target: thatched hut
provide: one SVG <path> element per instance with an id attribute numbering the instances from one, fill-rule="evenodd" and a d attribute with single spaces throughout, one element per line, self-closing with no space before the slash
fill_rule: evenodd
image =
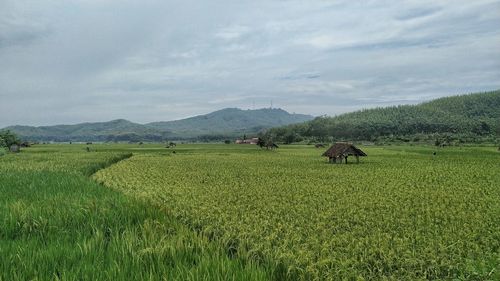
<path id="1" fill-rule="evenodd" d="M 364 152 L 350 143 L 342 142 L 338 142 L 333 145 L 325 152 L 321 155 L 328 157 L 330 163 L 341 163 L 344 158 L 347 165 L 347 160 L 348 156 L 356 156 L 356 162 L 359 163 L 359 156 L 368 156 Z"/>
<path id="2" fill-rule="evenodd" d="M 20 145 L 20 146 L 25 148 L 30 147 L 31 147 L 31 143 L 26 141 L 24 143 L 23 141 Z"/>
<path id="3" fill-rule="evenodd" d="M 267 149 L 269 149 L 273 150 L 279 148 L 279 147 L 276 143 L 272 142 L 269 142 L 266 146 Z"/>

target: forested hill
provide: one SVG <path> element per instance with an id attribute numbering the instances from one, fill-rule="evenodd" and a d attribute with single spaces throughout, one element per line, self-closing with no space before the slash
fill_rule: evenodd
<path id="1" fill-rule="evenodd" d="M 495 91 L 442 98 L 416 105 L 406 105 L 362 110 L 333 117 L 319 117 L 306 123 L 275 128 L 268 131 L 267 136 L 273 136 L 277 141 L 290 142 L 299 141 L 305 138 L 319 141 L 340 140 L 400 140 L 407 141 L 442 138 L 446 140 L 473 142 L 479 138 L 488 138 L 492 139 L 500 135 L 500 90 Z"/>

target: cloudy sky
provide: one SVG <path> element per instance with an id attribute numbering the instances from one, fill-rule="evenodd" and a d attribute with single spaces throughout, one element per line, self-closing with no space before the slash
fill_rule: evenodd
<path id="1" fill-rule="evenodd" d="M 464 93 L 500 89 L 500 1 L 481 0 L 445 1 L 432 0 L 398 1 L 304 1 L 282 0 L 221 1 L 85 0 L 0 0 L 0 127 L 15 124 L 41 125 L 90 121 L 104 121 L 121 118 L 141 123 L 176 119 L 209 112 L 226 107 L 255 108 L 274 106 L 293 112 L 317 115 L 333 115 L 362 108 L 399 104 L 416 103 L 439 97 Z"/>

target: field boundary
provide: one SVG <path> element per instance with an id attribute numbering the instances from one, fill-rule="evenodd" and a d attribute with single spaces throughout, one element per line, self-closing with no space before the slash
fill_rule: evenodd
<path id="1" fill-rule="evenodd" d="M 99 171 L 107 168 L 124 160 L 131 158 L 135 154 L 131 153 L 126 153 L 117 156 L 105 162 L 95 164 L 89 167 L 85 174 L 87 177 L 92 178 L 93 175 Z"/>

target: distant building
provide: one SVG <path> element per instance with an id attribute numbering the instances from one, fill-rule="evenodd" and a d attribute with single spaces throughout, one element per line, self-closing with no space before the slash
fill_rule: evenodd
<path id="1" fill-rule="evenodd" d="M 345 158 L 345 162 L 347 165 L 347 160 L 348 156 L 356 156 L 356 162 L 359 163 L 359 156 L 368 156 L 364 152 L 350 143 L 342 142 L 338 142 L 333 145 L 325 152 L 321 155 L 328 157 L 330 163 L 341 163 Z"/>
<path id="2" fill-rule="evenodd" d="M 249 139 L 237 139 L 235 142 L 235 144 L 251 144 L 256 145 L 258 142 L 259 138 L 253 138 Z"/>

